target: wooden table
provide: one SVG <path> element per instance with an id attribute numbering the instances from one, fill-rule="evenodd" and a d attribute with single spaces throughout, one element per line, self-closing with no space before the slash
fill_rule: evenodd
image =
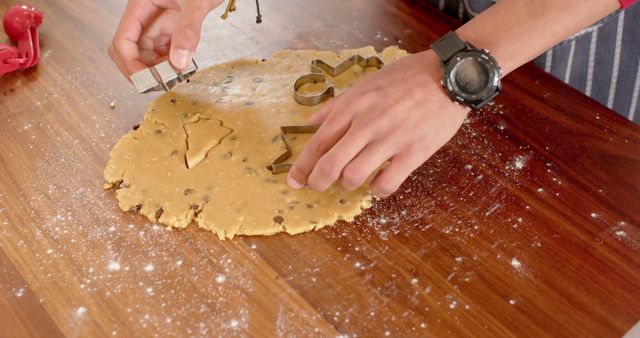
<path id="1" fill-rule="evenodd" d="M 354 222 L 296 236 L 244 237 L 223 241 L 193 226 L 184 231 L 167 231 L 139 216 L 119 211 L 113 192 L 102 191 L 102 172 L 112 145 L 140 119 L 152 95 L 136 95 L 105 53 L 125 1 L 63 1 L 35 0 L 31 2 L 46 13 L 47 20 L 41 31 L 43 58 L 36 69 L 0 78 L 0 337 L 44 336 L 49 337 L 238 336 L 359 337 L 382 336 L 527 336 L 618 337 L 628 331 L 640 317 L 640 128 L 528 64 L 505 79 L 505 92 L 493 106 L 471 115 L 457 137 L 420 168 L 393 197 L 379 201 Z M 219 10 L 209 17 L 197 58 L 204 66 L 240 57 L 267 57 L 274 51 L 286 48 L 314 48 L 334 50 L 371 44 L 379 48 L 392 44 L 416 52 L 457 24 L 428 6 L 404 0 L 356 1 L 262 1 L 264 24 L 255 25 L 253 2 L 244 1 L 226 23 L 219 20 Z M 17 1 L 0 0 L 0 13 Z"/>

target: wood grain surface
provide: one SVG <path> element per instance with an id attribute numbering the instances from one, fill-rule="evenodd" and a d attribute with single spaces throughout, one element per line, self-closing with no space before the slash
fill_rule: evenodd
<path id="1" fill-rule="evenodd" d="M 507 336 L 621 337 L 640 317 L 640 128 L 528 64 L 505 79 L 504 93 L 489 108 L 473 113 L 455 138 L 413 174 L 397 194 L 377 202 L 355 221 L 296 236 L 244 237 L 223 241 L 193 226 L 183 231 L 168 231 L 139 216 L 119 211 L 113 192 L 102 191 L 102 172 L 114 143 L 141 119 L 146 105 L 155 95 L 137 95 L 105 53 L 124 6 L 124 1 L 32 0 L 48 17 L 41 29 L 42 61 L 36 69 L 0 77 L 0 337 L 139 337 L 172 336 L 214 337 L 247 336 L 318 337 Z M 345 1 L 327 0 L 261 1 L 264 23 L 256 26 L 253 1 L 244 0 L 226 22 L 219 19 L 220 9 L 208 18 L 197 58 L 203 66 L 243 57 L 267 57 L 275 50 L 297 48 L 339 50 L 372 44 L 378 48 L 394 44 L 415 53 L 457 24 L 423 3 L 405 0 Z M 17 1 L 0 0 L 0 13 Z"/>

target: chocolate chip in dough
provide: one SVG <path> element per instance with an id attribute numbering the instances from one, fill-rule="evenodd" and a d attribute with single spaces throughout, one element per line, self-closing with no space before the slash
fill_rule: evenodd
<path id="1" fill-rule="evenodd" d="M 156 221 L 160 220 L 159 219 L 162 215 L 164 211 L 163 208 L 161 208 L 156 211 L 155 216 Z"/>

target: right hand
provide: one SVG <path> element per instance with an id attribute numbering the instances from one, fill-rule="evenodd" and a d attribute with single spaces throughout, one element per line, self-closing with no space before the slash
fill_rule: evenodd
<path id="1" fill-rule="evenodd" d="M 208 13 L 221 4 L 224 0 L 129 0 L 111 44 L 108 49 L 109 54 L 124 75 L 128 77 L 132 74 L 149 66 L 162 62 L 168 58 L 173 66 L 177 69 L 184 69 L 192 58 L 199 42 L 203 22 Z"/>

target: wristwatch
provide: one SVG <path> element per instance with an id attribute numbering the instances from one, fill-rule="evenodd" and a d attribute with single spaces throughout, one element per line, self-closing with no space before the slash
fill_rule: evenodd
<path id="1" fill-rule="evenodd" d="M 500 79 L 502 72 L 496 61 L 486 49 L 478 49 L 468 42 L 464 42 L 453 32 L 448 32 L 430 46 L 440 59 L 444 73 L 444 77 L 441 83 L 447 93 L 455 103 L 465 104 L 473 109 L 477 109 L 489 102 L 502 91 Z"/>

